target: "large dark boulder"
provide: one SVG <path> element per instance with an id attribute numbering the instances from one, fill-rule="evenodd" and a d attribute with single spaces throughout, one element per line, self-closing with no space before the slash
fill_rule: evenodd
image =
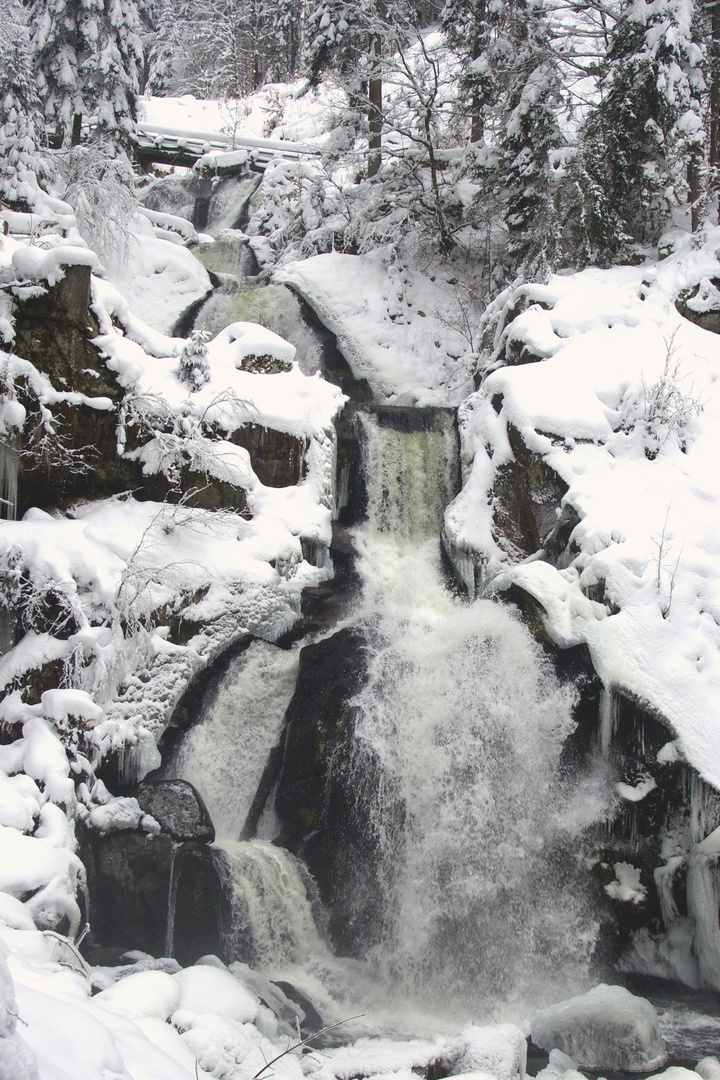
<path id="1" fill-rule="evenodd" d="M 170 780 L 148 781 L 141 784 L 132 792 L 142 810 L 153 817 L 160 824 L 162 831 L 176 841 L 212 842 L 215 838 L 215 831 L 208 811 L 201 797 L 192 784 L 179 778 Z"/>
<path id="2" fill-rule="evenodd" d="M 214 829 L 206 809 L 195 789 L 185 781 L 146 782 L 133 791 L 141 808 L 161 825 L 161 832 L 153 837 L 139 830 L 116 831 L 104 834 L 88 828 L 81 836 L 82 852 L 88 873 L 92 935 L 96 945 L 127 950 L 138 949 L 156 956 L 172 955 L 183 964 L 192 964 L 202 955 L 221 952 L 221 887 L 208 841 L 214 840 Z"/>
<path id="3" fill-rule="evenodd" d="M 538 551 L 547 537 L 552 536 L 553 549 L 559 549 L 558 514 L 561 501 L 567 490 L 567 486 L 539 455 L 528 449 L 518 432 L 512 425 L 508 425 L 508 436 L 515 459 L 498 469 L 492 490 L 494 535 L 499 546 L 514 558 L 523 558 Z M 568 531 L 564 538 L 565 544 L 569 536 Z"/>
<path id="4" fill-rule="evenodd" d="M 365 641 L 361 631 L 346 627 L 331 637 L 307 647 L 301 651 L 297 689 L 288 709 L 275 804 L 283 828 L 277 842 L 304 859 L 318 885 L 320 896 L 329 913 L 329 931 L 335 947 L 341 953 L 359 956 L 381 938 L 387 913 L 384 909 L 380 881 L 380 849 L 373 808 L 381 778 L 380 766 L 369 751 L 355 740 L 355 709 L 352 702 L 366 678 Z"/>

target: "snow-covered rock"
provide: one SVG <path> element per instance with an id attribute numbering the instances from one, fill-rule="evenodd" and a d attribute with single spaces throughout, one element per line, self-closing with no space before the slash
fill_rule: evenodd
<path id="1" fill-rule="evenodd" d="M 655 1009 L 648 1001 L 632 994 L 622 987 L 602 984 L 587 993 L 557 1004 L 539 1012 L 533 1017 L 531 1031 L 533 1041 L 545 1050 L 558 1049 L 572 1058 L 580 1065 L 594 1070 L 615 1069 L 631 1072 L 647 1072 L 661 1066 L 667 1059 Z"/>
<path id="2" fill-rule="evenodd" d="M 17 1008 L 12 977 L 4 957 L 0 951 L 0 1080 L 38 1080 L 39 1075 L 37 1063 L 32 1053 L 17 1031 Z"/>

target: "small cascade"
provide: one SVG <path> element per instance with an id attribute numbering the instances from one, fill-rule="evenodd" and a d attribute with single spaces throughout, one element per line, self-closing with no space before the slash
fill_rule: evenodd
<path id="1" fill-rule="evenodd" d="M 229 958 L 245 962 L 263 972 L 305 963 L 311 959 L 327 955 L 328 950 L 318 929 L 316 919 L 321 913 L 312 879 L 301 862 L 282 849 L 266 841 L 252 840 L 244 842 L 226 842 L 215 846 L 214 857 L 229 906 L 229 915 L 224 936 L 224 951 Z"/>
<path id="2" fill-rule="evenodd" d="M 19 456 L 16 450 L 5 442 L 0 442 L 0 518 L 14 521 L 17 517 L 18 483 L 19 473 Z"/>
<path id="3" fill-rule="evenodd" d="M 408 540 L 439 536 L 445 508 L 456 492 L 458 481 L 458 446 L 453 414 L 444 410 L 429 411 L 426 425 L 417 424 L 408 430 L 398 426 L 398 421 L 408 423 L 408 414 L 418 414 L 422 419 L 423 411 L 388 407 L 360 415 L 364 436 L 364 470 L 367 482 L 367 516 L 373 530 L 390 534 L 396 539 Z"/>
<path id="4" fill-rule="evenodd" d="M 294 690 L 298 664 L 298 652 L 286 651 L 257 639 L 234 661 L 224 679 L 214 700 L 206 705 L 204 714 L 183 740 L 167 771 L 169 775 L 189 781 L 200 793 L 209 811 L 219 841 L 238 839 L 242 833 L 269 756 L 279 740 L 285 711 Z"/>

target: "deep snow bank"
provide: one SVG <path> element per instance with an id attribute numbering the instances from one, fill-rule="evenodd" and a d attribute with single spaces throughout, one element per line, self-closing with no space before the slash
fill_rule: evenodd
<path id="1" fill-rule="evenodd" d="M 717 543 L 720 479 L 716 465 L 720 454 L 720 338 L 681 317 L 673 304 L 679 292 L 720 274 L 717 252 L 720 230 L 714 230 L 700 249 L 688 237 L 676 236 L 676 253 L 656 265 L 554 276 L 546 286 L 528 285 L 504 298 L 513 317 L 499 327 L 494 370 L 460 409 L 465 488 L 446 512 L 446 531 L 455 547 L 481 553 L 487 581 L 500 590 L 514 582 L 542 603 L 548 632 L 563 647 L 585 641 L 604 684 L 631 692 L 667 717 L 678 735 L 679 750 L 707 781 L 720 787 L 720 548 Z M 492 488 L 499 469 L 513 457 L 508 437 L 509 425 L 569 486 L 562 505 L 572 506 L 580 517 L 559 567 L 545 560 L 541 552 L 517 565 L 498 543 L 493 519 Z"/>

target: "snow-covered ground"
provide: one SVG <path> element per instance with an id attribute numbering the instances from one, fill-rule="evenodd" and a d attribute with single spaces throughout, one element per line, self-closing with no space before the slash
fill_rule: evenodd
<path id="1" fill-rule="evenodd" d="M 516 582 L 537 598 L 545 608 L 547 629 L 561 646 L 586 642 L 605 686 L 628 690 L 666 716 L 678 737 L 677 747 L 666 747 L 667 760 L 677 749 L 713 786 L 720 786 L 720 549 L 718 545 L 720 425 L 720 338 L 680 317 L 673 303 L 679 292 L 702 282 L 705 295 L 720 272 L 716 253 L 720 231 L 713 230 L 702 248 L 676 233 L 676 253 L 654 265 L 553 277 L 547 286 L 524 285 L 512 300 L 526 299 L 525 308 L 503 331 L 498 354 L 524 345 L 540 362 L 497 368 L 460 409 L 466 485 L 445 516 L 447 529 L 455 543 L 480 551 L 487 561 L 486 576 L 499 589 Z M 496 470 L 513 456 L 506 433 L 511 423 L 569 486 L 564 499 L 579 515 L 564 569 L 534 557 L 517 566 L 494 540 L 489 496 Z M 604 583 L 604 603 L 587 598 L 599 581 Z M 499 414 L 490 402 L 502 394 Z"/>
<path id="2" fill-rule="evenodd" d="M 408 405 L 457 405 L 471 392 L 477 357 L 462 327 L 467 313 L 463 299 L 447 280 L 437 280 L 417 270 L 393 265 L 381 251 L 364 256 L 329 253 L 293 263 L 275 272 L 274 280 L 291 285 L 314 309 L 323 323 L 336 334 L 339 346 L 357 378 L 367 380 L 377 401 Z M 479 320 L 480 310 L 476 305 L 469 318 Z"/>

